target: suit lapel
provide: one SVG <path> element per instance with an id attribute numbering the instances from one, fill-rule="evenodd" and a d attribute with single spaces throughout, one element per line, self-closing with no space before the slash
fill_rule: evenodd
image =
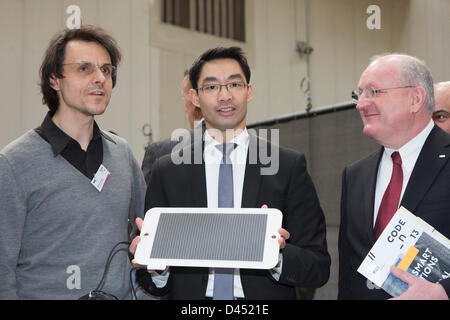
<path id="1" fill-rule="evenodd" d="M 436 126 L 434 126 L 423 146 L 415 165 L 401 202 L 401 205 L 405 207 L 413 213 L 416 209 L 448 160 L 449 158 L 449 137 L 446 133 L 442 131 Z"/>
<path id="2" fill-rule="evenodd" d="M 245 173 L 242 198 L 241 207 L 246 208 L 253 208 L 257 206 L 258 195 L 261 176 L 260 172 L 261 166 L 259 159 L 258 153 L 261 146 L 267 148 L 267 144 L 258 144 L 258 137 L 257 137 L 249 132 L 249 143 Z M 255 164 L 248 159 L 258 159 Z M 257 155 L 253 154 L 255 149 Z"/>
<path id="3" fill-rule="evenodd" d="M 189 165 L 188 176 L 188 182 L 190 185 L 190 194 L 191 198 L 190 201 L 193 207 L 207 207 L 207 202 L 206 179 L 204 159 L 203 157 L 204 143 L 203 137 L 205 130 L 205 126 L 203 122 L 201 129 L 201 134 L 198 132 L 196 132 L 194 142 L 189 146 L 191 154 L 191 164 Z M 200 131 L 200 128 L 195 129 Z"/>
<path id="4" fill-rule="evenodd" d="M 377 178 L 379 166 L 384 150 L 383 146 L 378 152 L 373 154 L 373 158 L 369 159 L 368 171 L 368 175 L 366 178 L 367 187 L 370 188 L 370 192 L 366 194 L 368 195 L 364 200 L 364 207 L 363 212 L 366 212 L 365 216 L 367 220 L 365 221 L 366 231 L 369 238 L 372 243 L 374 243 L 376 239 L 374 232 L 374 207 L 375 197 Z"/>
<path id="5" fill-rule="evenodd" d="M 204 163 L 200 164 L 196 164 L 192 165 L 192 170 L 190 170 L 189 176 L 191 188 L 190 187 L 191 200 L 193 204 L 193 207 L 207 207 L 207 200 L 206 181 L 205 168 Z"/>

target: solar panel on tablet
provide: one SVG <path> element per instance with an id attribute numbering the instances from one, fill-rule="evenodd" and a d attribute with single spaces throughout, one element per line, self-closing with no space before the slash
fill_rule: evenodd
<path id="1" fill-rule="evenodd" d="M 177 213 L 161 213 L 150 258 L 155 259 L 161 258 L 166 259 L 222 260 L 231 260 L 262 261 L 264 252 L 264 242 L 267 219 L 267 215 L 263 214 L 207 214 L 193 213 L 189 214 Z"/>

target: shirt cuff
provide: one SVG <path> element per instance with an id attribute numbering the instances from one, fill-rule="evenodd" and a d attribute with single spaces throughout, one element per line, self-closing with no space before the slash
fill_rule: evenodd
<path id="1" fill-rule="evenodd" d="M 169 269 L 168 267 L 165 271 L 160 274 L 157 272 L 152 272 L 151 274 L 152 280 L 156 287 L 160 289 L 161 288 L 165 287 L 168 281 L 168 280 L 170 273 Z"/>
<path id="2" fill-rule="evenodd" d="M 279 258 L 277 266 L 269 270 L 270 273 L 273 278 L 277 281 L 279 281 L 281 275 L 282 267 L 283 256 L 281 252 L 279 254 Z"/>

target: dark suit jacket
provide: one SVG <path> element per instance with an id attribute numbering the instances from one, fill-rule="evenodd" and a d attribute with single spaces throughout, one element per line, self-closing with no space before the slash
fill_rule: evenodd
<path id="1" fill-rule="evenodd" d="M 339 299 L 386 299 L 392 297 L 381 289 L 369 289 L 366 278 L 356 271 L 375 242 L 373 227 L 375 191 L 378 168 L 384 148 L 380 150 L 353 164 L 344 169 L 342 177 L 341 220 L 339 235 Z M 450 239 L 450 136 L 435 125 L 427 139 L 420 153 L 400 204 L 417 216 L 429 223 L 445 236 Z M 441 282 L 450 297 L 450 278 Z M 445 154 L 445 158 L 438 157 Z"/>
<path id="2" fill-rule="evenodd" d="M 142 169 L 146 183 L 148 185 L 150 178 L 152 170 L 154 164 L 157 159 L 163 156 L 171 153 L 174 146 L 179 142 L 175 141 L 172 141 L 171 138 L 151 143 L 146 147 L 144 157 L 142 164 Z"/>
<path id="3" fill-rule="evenodd" d="M 240 270 L 242 285 L 246 299 L 296 299 L 294 286 L 319 287 L 326 283 L 329 277 L 330 259 L 327 249 L 325 220 L 312 182 L 306 168 L 306 162 L 303 155 L 291 150 L 279 148 L 279 172 L 274 175 L 260 175 L 261 164 L 249 164 L 248 158 L 245 174 L 241 207 L 258 208 L 265 204 L 272 208 L 279 208 L 283 214 L 283 227 L 292 234 L 283 252 L 282 272 L 279 282 L 275 281 L 267 270 Z M 155 207 L 207 207 L 205 168 L 203 164 L 173 164 L 169 156 L 164 156 L 156 161 L 146 197 L 146 210 Z M 165 288 L 159 290 L 154 286 L 150 276 L 141 274 L 137 277 L 140 285 L 154 295 L 162 295 L 168 292 L 168 299 L 204 299 L 208 278 L 208 268 L 188 268 L 172 267 L 168 283 Z M 260 138 L 250 135 L 250 144 L 264 146 Z M 193 143 L 190 147 L 193 156 L 196 147 Z M 270 150 L 270 146 L 265 146 Z"/>
<path id="4" fill-rule="evenodd" d="M 156 160 L 164 155 L 171 154 L 175 147 L 176 146 L 181 143 L 182 146 L 186 146 L 190 144 L 193 140 L 193 131 L 189 131 L 190 135 L 190 139 L 186 139 L 186 137 L 181 141 L 175 140 L 171 140 L 170 138 L 152 143 L 147 146 L 145 150 L 144 158 L 142 164 L 142 169 L 147 186 L 148 186 L 153 166 Z"/>

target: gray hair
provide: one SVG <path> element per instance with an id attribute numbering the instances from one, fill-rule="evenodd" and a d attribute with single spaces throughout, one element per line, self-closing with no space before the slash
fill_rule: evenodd
<path id="1" fill-rule="evenodd" d="M 427 111 L 431 114 L 433 113 L 435 107 L 435 103 L 433 83 L 433 79 L 430 70 L 424 61 L 416 57 L 400 53 L 385 53 L 387 54 L 377 55 L 373 56 L 370 60 L 371 63 L 378 59 L 390 56 L 397 56 L 401 59 L 402 67 L 401 65 L 400 82 L 405 86 L 411 85 L 424 87 L 426 94 L 424 105 Z"/>

